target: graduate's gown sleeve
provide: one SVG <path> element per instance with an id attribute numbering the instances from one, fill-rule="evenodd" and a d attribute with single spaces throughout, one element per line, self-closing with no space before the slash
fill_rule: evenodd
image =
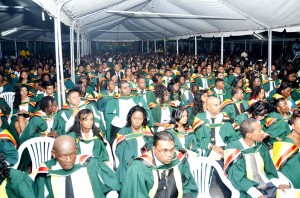
<path id="1" fill-rule="evenodd" d="M 47 130 L 47 123 L 43 119 L 38 116 L 33 116 L 29 121 L 29 122 L 22 133 L 20 137 L 20 144 L 21 144 L 27 140 L 32 138 L 35 137 L 39 137 L 41 132 L 43 132 Z"/>
<path id="2" fill-rule="evenodd" d="M 153 180 L 152 169 L 147 167 L 141 162 L 135 159 L 129 167 L 125 178 L 123 184 L 121 191 L 120 198 L 148 198 L 150 189 L 153 187 L 154 182 Z"/>
<path id="3" fill-rule="evenodd" d="M 17 149 L 16 149 L 11 141 L 7 140 L 1 140 L 0 138 L 0 153 L 2 153 L 4 155 L 5 159 L 11 166 L 15 165 L 15 164 L 18 160 L 18 153 Z"/>
<path id="4" fill-rule="evenodd" d="M 5 116 L 1 116 L 0 118 L 2 122 L 2 125 L 0 127 L 3 129 L 8 129 L 9 128 L 9 124 L 7 120 L 7 117 Z"/>
<path id="5" fill-rule="evenodd" d="M 195 152 L 199 151 L 196 149 L 198 149 L 197 142 L 195 135 L 195 133 L 192 133 L 188 134 L 185 138 L 185 148 L 193 151 Z"/>
<path id="6" fill-rule="evenodd" d="M 6 190 L 8 197 L 12 197 L 27 198 L 34 198 L 36 197 L 34 189 L 34 183 L 32 179 L 26 174 L 18 170 L 14 169 L 10 169 L 10 181 L 8 181 L 6 186 Z"/>
<path id="7" fill-rule="evenodd" d="M 9 115 L 11 111 L 11 109 L 7 102 L 2 98 L 2 100 L 0 97 L 0 108 L 5 115 Z"/>
<path id="8" fill-rule="evenodd" d="M 228 104 L 228 105 L 225 106 L 222 110 L 222 112 L 225 112 L 230 118 L 234 118 L 235 116 L 235 111 L 233 105 Z"/>
<path id="9" fill-rule="evenodd" d="M 118 100 L 114 99 L 113 99 L 109 101 L 106 106 L 105 113 L 106 129 L 106 137 L 107 141 L 110 141 L 110 133 L 112 120 L 113 120 L 115 116 L 118 116 L 117 108 L 118 104 Z"/>
<path id="10" fill-rule="evenodd" d="M 95 197 L 102 197 L 104 193 L 105 194 L 111 191 L 120 191 L 120 185 L 118 181 L 117 177 L 114 171 L 110 169 L 107 165 L 100 161 L 95 158 L 93 158 L 89 163 L 87 167 L 87 170 L 92 187 Z"/>
<path id="11" fill-rule="evenodd" d="M 208 146 L 211 141 L 210 140 L 211 136 L 210 138 L 210 131 L 211 131 L 209 127 L 203 125 L 201 126 L 196 130 L 195 134 L 198 145 L 198 148 L 204 149 L 208 149 Z"/>
<path id="12" fill-rule="evenodd" d="M 290 132 L 290 129 L 288 123 L 282 120 L 279 121 L 265 128 L 265 132 L 269 134 L 270 136 L 269 143 L 273 145 L 274 142 L 278 140 L 275 139 L 278 137 L 282 139 L 287 136 Z"/>

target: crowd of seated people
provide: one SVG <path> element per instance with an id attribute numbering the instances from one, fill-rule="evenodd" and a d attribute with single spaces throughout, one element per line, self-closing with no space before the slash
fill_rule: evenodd
<path id="1" fill-rule="evenodd" d="M 42 60 L 32 57 L 20 57 L 15 60 L 8 59 L 0 64 L 0 93 L 15 92 L 15 97 L 11 108 L 4 98 L 0 98 L 0 197 L 168 197 L 197 197 L 198 187 L 189 168 L 188 159 L 203 155 L 216 161 L 222 168 L 234 187 L 239 191 L 241 197 L 275 197 L 277 190 L 300 189 L 300 173 L 297 168 L 300 161 L 300 115 L 298 107 L 300 103 L 300 81 L 297 77 L 297 70 L 289 65 L 280 69 L 273 64 L 268 76 L 268 68 L 259 62 L 228 57 L 223 65 L 217 57 L 210 54 L 203 56 L 187 55 L 177 56 L 157 54 L 120 54 L 91 55 L 83 57 L 75 72 L 75 83 L 70 79 L 71 73 L 70 61 L 64 60 L 64 82 L 59 86 L 56 81 L 56 69 L 53 59 Z M 27 151 L 18 157 L 17 149 L 28 140 L 35 137 L 48 137 L 56 139 L 52 150 L 52 159 L 43 163 L 37 172 L 31 173 L 31 161 Z M 215 171 L 209 173 L 222 191 L 224 197 L 231 197 L 231 192 Z M 65 87 L 66 103 L 57 106 L 63 97 L 56 92 L 61 85 Z M 21 161 L 17 171 L 12 168 L 20 157 Z M 281 174 L 286 180 L 278 179 Z M 12 110 L 12 118 L 8 119 Z"/>

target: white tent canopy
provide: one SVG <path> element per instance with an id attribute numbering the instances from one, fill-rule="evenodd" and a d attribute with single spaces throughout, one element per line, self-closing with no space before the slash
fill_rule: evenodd
<path id="1" fill-rule="evenodd" d="M 283 1 L 285 0 L 267 0 L 263 1 L 259 0 L 244 1 L 238 0 L 203 0 L 199 1 L 193 0 L 129 0 L 125 1 L 121 0 L 70 0 L 66 1 L 42 0 L 33 0 L 36 2 L 52 15 L 56 17 L 58 12 L 57 4 L 61 4 L 62 8 L 60 12 L 61 21 L 70 27 L 73 22 L 75 25 L 75 29 L 85 36 L 87 40 L 108 41 L 130 41 L 169 38 L 184 38 L 195 35 L 200 35 L 206 37 L 232 36 L 252 34 L 270 29 L 276 31 L 281 31 L 285 29 L 288 31 L 300 30 L 300 24 L 299 20 L 300 16 L 300 2 L 296 0 Z"/>

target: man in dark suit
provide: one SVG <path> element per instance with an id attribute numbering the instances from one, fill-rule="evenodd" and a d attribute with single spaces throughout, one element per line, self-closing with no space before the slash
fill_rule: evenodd
<path id="1" fill-rule="evenodd" d="M 114 68 L 113 75 L 116 75 L 118 78 L 118 83 L 120 83 L 120 82 L 125 76 L 124 77 L 124 73 L 121 72 L 121 65 L 117 63 L 118 64 L 115 64 Z"/>

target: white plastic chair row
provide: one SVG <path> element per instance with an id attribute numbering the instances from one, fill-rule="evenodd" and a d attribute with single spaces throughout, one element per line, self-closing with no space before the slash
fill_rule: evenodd
<path id="1" fill-rule="evenodd" d="M 232 193 L 232 197 L 235 198 L 240 196 L 240 193 L 233 186 L 229 180 L 224 174 L 224 172 L 220 165 L 214 160 L 210 158 L 199 156 L 201 157 L 197 157 L 188 159 L 188 160 L 190 167 L 191 172 L 195 179 L 198 189 L 198 197 L 211 197 L 209 193 L 210 187 L 211 182 L 212 170 L 215 169 L 219 175 L 223 183 L 229 188 Z"/>
<path id="2" fill-rule="evenodd" d="M 13 92 L 4 92 L 6 93 L 1 93 L 0 96 L 1 97 L 6 101 L 11 109 L 10 114 L 8 119 L 8 123 L 10 124 L 12 115 L 13 115 L 13 101 L 14 103 L 15 93 Z"/>

